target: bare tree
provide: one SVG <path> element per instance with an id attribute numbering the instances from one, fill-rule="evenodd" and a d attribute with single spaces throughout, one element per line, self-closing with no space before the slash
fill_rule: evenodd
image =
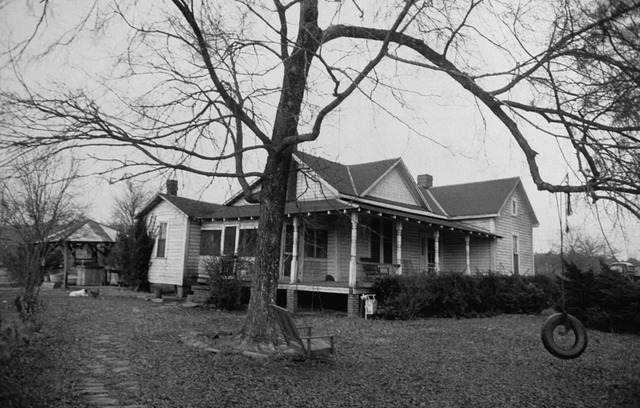
<path id="1" fill-rule="evenodd" d="M 120 231 L 124 231 L 134 225 L 136 221 L 135 216 L 150 202 L 153 195 L 142 183 L 137 183 L 131 179 L 126 179 L 124 186 L 125 186 L 124 193 L 114 198 L 114 202 L 112 209 L 111 222 L 116 229 Z"/>
<path id="2" fill-rule="evenodd" d="M 45 155 L 44 159 L 25 159 L 13 166 L 14 173 L 1 180 L 2 195 L 0 217 L 0 224 L 5 231 L 5 239 L 1 254 L 3 263 L 12 275 L 18 279 L 22 288 L 20 307 L 23 316 L 31 320 L 35 317 L 39 290 L 45 271 L 45 261 L 55 248 L 58 242 L 49 242 L 48 237 L 63 230 L 77 220 L 80 214 L 80 208 L 74 204 L 74 185 L 77 181 L 77 169 L 72 161 L 66 169 Z"/>
<path id="3" fill-rule="evenodd" d="M 447 78 L 474 98 L 481 112 L 501 122 L 522 150 L 533 180 L 540 190 L 588 195 L 594 200 L 609 200 L 640 217 L 638 172 L 627 172 L 637 156 L 639 123 L 617 96 L 621 86 L 631 100 L 637 97 L 638 0 L 502 1 L 373 1 L 362 4 L 358 1 L 291 0 L 217 2 L 172 0 L 160 5 L 137 2 L 112 8 L 96 1 L 81 26 L 92 22 L 105 31 L 108 24 L 128 27 L 130 39 L 105 87 L 44 90 L 22 80 L 21 88 L 1 93 L 4 112 L 0 125 L 5 136 L 0 143 L 9 158 L 44 147 L 90 150 L 112 165 L 107 171 L 174 169 L 210 177 L 236 177 L 249 199 L 261 204 L 256 272 L 244 335 L 248 341 L 263 343 L 274 339 L 274 327 L 267 307 L 275 295 L 286 189 L 292 154 L 300 143 L 319 139 L 324 122 L 344 101 L 360 92 L 382 109 L 390 94 L 405 103 L 404 97 L 416 93 L 416 77 L 409 84 L 388 71 L 409 68 L 430 72 L 430 78 Z M 541 169 L 539 156 L 530 141 L 544 137 L 559 145 L 573 173 L 560 184 Z M 261 178 L 260 192 L 249 190 L 253 177 Z M 66 40 L 46 48 L 48 54 L 67 46 Z M 115 147 L 127 149 L 127 154 L 109 154 Z M 9 66 L 19 66 L 25 50 Z M 144 88 L 136 94 L 130 86 L 134 83 Z M 30 37 L 24 49 L 35 45 Z"/>

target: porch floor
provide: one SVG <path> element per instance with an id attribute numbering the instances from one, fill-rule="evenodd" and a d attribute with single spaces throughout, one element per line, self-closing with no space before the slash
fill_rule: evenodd
<path id="1" fill-rule="evenodd" d="M 371 289 L 373 286 L 374 282 L 360 281 L 357 282 L 357 286 L 353 289 L 349 287 L 348 281 L 308 281 L 304 282 L 300 282 L 295 284 L 285 283 L 278 283 L 278 289 L 292 289 L 300 291 L 305 291 L 326 293 L 347 294 L 366 294 L 371 293 Z"/>

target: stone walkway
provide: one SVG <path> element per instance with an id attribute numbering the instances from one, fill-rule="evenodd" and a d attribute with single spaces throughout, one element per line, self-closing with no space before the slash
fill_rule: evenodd
<path id="1" fill-rule="evenodd" d="M 125 342 L 117 336 L 103 334 L 94 339 L 91 345 L 95 352 L 94 359 L 85 366 L 82 370 L 86 375 L 78 385 L 76 392 L 80 395 L 87 407 L 109 407 L 132 408 L 143 408 L 143 405 L 122 405 L 117 397 L 117 391 L 109 389 L 109 385 L 118 384 L 118 387 L 134 392 L 138 390 L 139 386 L 138 381 L 130 379 L 131 362 L 127 356 L 127 350 Z"/>

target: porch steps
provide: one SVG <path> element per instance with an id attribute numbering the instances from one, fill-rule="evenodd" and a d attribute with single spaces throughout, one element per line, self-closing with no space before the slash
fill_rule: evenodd
<path id="1" fill-rule="evenodd" d="M 208 286 L 204 285 L 195 285 L 191 287 L 191 293 L 187 295 L 187 301 L 190 301 L 194 303 L 204 303 L 208 300 L 210 295 Z"/>

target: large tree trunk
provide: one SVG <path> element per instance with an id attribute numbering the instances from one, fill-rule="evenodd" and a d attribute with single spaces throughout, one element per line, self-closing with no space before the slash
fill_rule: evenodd
<path id="1" fill-rule="evenodd" d="M 292 154 L 292 149 L 287 149 L 283 152 L 270 154 L 265 168 L 260 195 L 260 213 L 258 233 L 258 247 L 252 284 L 250 302 L 243 332 L 245 341 L 262 344 L 275 342 L 277 334 L 273 317 L 268 306 L 275 301 L 278 281 L 282 232 L 284 217 L 287 183 Z"/>

